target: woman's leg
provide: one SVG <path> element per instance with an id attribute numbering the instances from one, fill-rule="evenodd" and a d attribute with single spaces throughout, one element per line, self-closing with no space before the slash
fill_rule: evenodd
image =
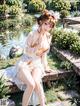
<path id="1" fill-rule="evenodd" d="M 38 94 L 40 102 L 40 106 L 45 106 L 45 96 L 42 84 L 41 83 L 41 70 L 38 68 L 37 68 L 33 70 L 32 73 L 33 78 L 35 82 L 35 89 L 34 89 L 37 94 Z"/>
<path id="2" fill-rule="evenodd" d="M 32 77 L 30 70 L 24 67 L 25 68 L 20 68 L 18 74 L 18 78 L 25 84 L 26 84 L 27 87 L 25 91 L 24 92 L 22 100 L 22 106 L 28 106 L 29 102 L 30 99 L 33 91 L 35 87 L 35 83 Z"/>

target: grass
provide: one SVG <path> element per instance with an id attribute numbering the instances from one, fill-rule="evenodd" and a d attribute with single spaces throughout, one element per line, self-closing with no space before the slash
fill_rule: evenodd
<path id="1" fill-rule="evenodd" d="M 19 58 L 20 57 L 18 57 L 13 59 L 1 60 L 0 63 L 0 69 L 4 69 L 10 66 L 13 66 Z"/>
<path id="2" fill-rule="evenodd" d="M 47 104 L 50 102 L 54 102 L 58 99 L 54 90 L 53 89 L 52 87 L 51 89 L 47 89 L 45 90 L 45 94 L 47 102 Z M 18 92 L 20 93 L 16 93 L 12 94 L 10 98 L 15 102 L 16 106 L 23 106 L 21 105 L 23 92 Z"/>
<path id="3" fill-rule="evenodd" d="M 47 103 L 52 102 L 54 102 L 58 100 L 58 98 L 55 91 L 53 87 L 49 88 L 44 89 L 47 102 Z"/>
<path id="4" fill-rule="evenodd" d="M 61 60 L 57 58 L 57 56 L 52 53 L 49 53 L 48 56 L 48 60 L 49 66 L 53 69 L 60 69 Z"/>
<path id="5" fill-rule="evenodd" d="M 57 92 L 64 89 L 64 87 L 63 83 L 57 82 L 59 81 L 55 81 L 52 86 L 51 88 L 46 87 L 48 86 L 43 85 L 46 98 L 47 102 L 47 104 L 53 102 L 57 101 L 58 100 L 60 99 L 57 97 Z M 23 106 L 21 105 L 23 92 L 18 92 L 20 93 L 16 93 L 12 94 L 10 98 L 14 101 L 15 101 L 16 106 Z"/>

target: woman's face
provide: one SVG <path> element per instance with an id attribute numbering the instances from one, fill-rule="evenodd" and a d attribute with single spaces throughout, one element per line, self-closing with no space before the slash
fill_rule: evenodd
<path id="1" fill-rule="evenodd" d="M 43 24 L 41 26 L 44 31 L 50 31 L 53 27 L 53 23 L 50 22 L 50 21 L 47 21 L 43 22 Z"/>

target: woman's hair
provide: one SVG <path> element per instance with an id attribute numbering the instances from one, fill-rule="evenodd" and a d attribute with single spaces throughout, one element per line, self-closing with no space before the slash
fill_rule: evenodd
<path id="1" fill-rule="evenodd" d="M 51 21 L 49 22 L 53 24 L 53 28 L 56 22 L 56 19 L 54 15 L 52 10 L 48 11 L 49 10 L 44 10 L 41 16 L 37 18 L 37 21 L 39 25 L 41 25 L 48 20 Z"/>

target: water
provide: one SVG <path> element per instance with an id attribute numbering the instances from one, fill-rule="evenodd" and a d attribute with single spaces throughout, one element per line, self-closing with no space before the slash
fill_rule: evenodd
<path id="1" fill-rule="evenodd" d="M 19 47 L 23 48 L 25 43 L 26 37 L 31 30 L 35 30 L 39 27 L 37 26 L 39 25 L 35 24 L 31 27 L 24 28 L 23 26 L 23 28 L 21 27 L 20 29 L 16 29 L 10 30 L 9 29 L 4 31 L 5 32 L 0 32 L 0 55 L 2 55 L 7 58 L 9 54 L 10 49 L 14 46 L 21 46 Z"/>
<path id="2" fill-rule="evenodd" d="M 6 58 L 9 54 L 10 49 L 14 46 L 17 46 L 24 47 L 24 43 L 27 35 L 29 31 L 28 27 L 27 29 L 23 30 L 24 29 L 15 30 L 11 31 L 7 30 L 1 33 L 0 36 L 0 55 L 4 55 Z"/>

